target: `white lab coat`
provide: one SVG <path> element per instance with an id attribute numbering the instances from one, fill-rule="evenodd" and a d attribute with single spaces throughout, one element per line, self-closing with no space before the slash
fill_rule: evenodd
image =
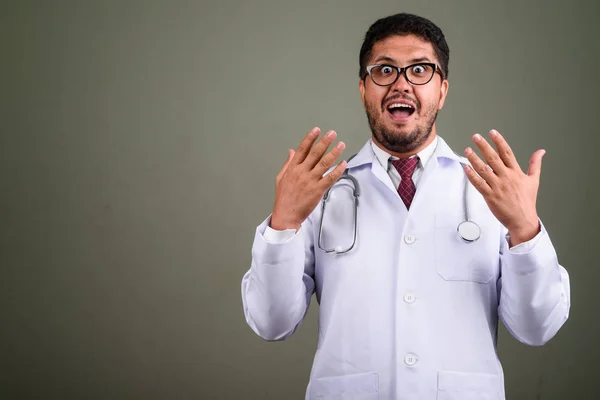
<path id="1" fill-rule="evenodd" d="M 472 243 L 463 242 L 457 235 L 457 226 L 464 218 L 464 184 L 466 177 L 459 161 L 469 162 L 455 154 L 439 137 L 439 143 L 420 180 L 410 211 L 403 204 L 387 173 L 376 160 L 369 141 L 348 165 L 348 171 L 359 181 L 358 236 L 354 249 L 344 255 L 326 254 L 317 247 L 321 206 L 317 207 L 294 236 L 283 243 L 268 243 L 263 236 L 270 219 L 266 220 L 257 228 L 252 249 L 251 268 L 242 279 L 242 295 L 245 317 L 250 327 L 265 340 L 284 340 L 296 330 L 305 316 L 313 293 L 320 305 L 318 343 L 305 399 L 501 400 L 505 398 L 503 371 L 496 353 L 498 317 L 515 338 L 528 345 L 542 345 L 552 338 L 568 318 L 570 303 L 569 279 L 566 270 L 558 264 L 557 256 L 545 227 L 532 241 L 509 250 L 505 229 L 491 213 L 482 196 L 471 186 L 469 190 L 469 214 L 482 230 L 481 239 Z M 350 244 L 352 237 L 352 204 L 342 188 L 328 206 L 323 231 L 325 245 Z"/>

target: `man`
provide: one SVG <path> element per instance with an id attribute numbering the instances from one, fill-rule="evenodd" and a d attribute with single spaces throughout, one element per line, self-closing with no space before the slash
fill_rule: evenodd
<path id="1" fill-rule="evenodd" d="M 483 136 L 472 136 L 484 159 L 467 147 L 464 158 L 457 156 L 437 134 L 435 120 L 447 96 L 449 51 L 442 31 L 430 21 L 414 15 L 399 14 L 376 21 L 367 32 L 360 54 L 360 93 L 373 136 L 352 160 L 333 166 L 345 147 L 341 141 L 328 151 L 337 136 L 332 130 L 318 140 L 319 128 L 311 129 L 296 151 L 291 151 L 276 181 L 276 197 L 273 213 L 257 228 L 252 251 L 252 263 L 241 284 L 246 321 L 255 332 L 266 340 L 284 340 L 297 329 L 305 315 L 314 292 L 320 305 L 318 346 L 305 398 L 311 399 L 505 399 L 503 370 L 496 354 L 498 319 L 522 343 L 541 346 L 552 338 L 569 317 L 570 297 L 568 273 L 558 262 L 553 245 L 535 210 L 543 150 L 533 153 L 526 173 L 521 170 L 507 142 L 496 130 L 489 133 L 497 152 Z M 352 200 L 353 184 L 348 179 L 336 183 L 342 175 L 356 179 L 359 202 Z M 319 202 L 334 183 L 324 210 Z"/>

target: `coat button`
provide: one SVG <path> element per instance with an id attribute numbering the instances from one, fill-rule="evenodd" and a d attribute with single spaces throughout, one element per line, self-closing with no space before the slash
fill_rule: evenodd
<path id="1" fill-rule="evenodd" d="M 405 243 L 409 244 L 409 245 L 414 243 L 416 240 L 415 236 L 411 235 L 405 235 L 404 238 Z"/>
<path id="2" fill-rule="evenodd" d="M 417 362 L 417 357 L 413 354 L 407 354 L 404 360 L 407 365 L 412 366 L 416 364 Z"/>

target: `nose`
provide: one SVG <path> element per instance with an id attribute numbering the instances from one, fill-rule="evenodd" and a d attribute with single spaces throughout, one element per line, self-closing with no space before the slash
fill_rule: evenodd
<path id="1" fill-rule="evenodd" d="M 392 84 L 390 90 L 393 91 L 408 93 L 412 91 L 413 89 L 412 84 L 408 82 L 406 78 L 404 73 L 401 73 L 398 78 L 394 84 Z"/>

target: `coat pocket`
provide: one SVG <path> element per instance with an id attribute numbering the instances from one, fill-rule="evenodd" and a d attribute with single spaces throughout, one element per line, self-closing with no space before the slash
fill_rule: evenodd
<path id="1" fill-rule="evenodd" d="M 501 375 L 474 373 L 468 373 L 448 371 L 438 371 L 438 387 L 437 400 L 504 400 L 504 396 L 503 379 Z"/>
<path id="2" fill-rule="evenodd" d="M 459 224 L 463 221 L 465 217 L 442 214 L 437 214 L 435 218 L 434 237 L 436 270 L 441 277 L 448 281 L 463 281 L 481 283 L 488 283 L 495 274 L 499 260 L 499 240 L 494 229 L 479 222 L 481 233 L 479 239 L 473 242 L 466 242 L 460 237 L 457 229 Z"/>
<path id="3" fill-rule="evenodd" d="M 377 372 L 364 373 L 340 376 L 317 378 L 312 381 L 310 385 L 310 399 L 329 400 L 378 400 L 379 384 L 379 378 Z"/>

